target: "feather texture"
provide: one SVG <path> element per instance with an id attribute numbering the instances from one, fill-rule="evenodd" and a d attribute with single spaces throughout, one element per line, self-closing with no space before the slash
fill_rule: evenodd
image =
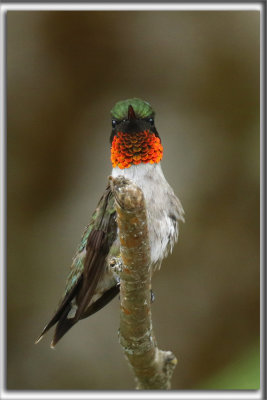
<path id="1" fill-rule="evenodd" d="M 114 199 L 109 185 L 99 202 L 98 206 L 92 217 L 91 221 L 83 235 L 81 243 L 73 260 L 70 273 L 67 280 L 66 290 L 62 299 L 54 315 L 45 327 L 42 332 L 36 343 L 40 341 L 45 333 L 54 325 L 57 324 L 51 347 L 54 347 L 61 337 L 75 324 L 80 320 L 90 315 L 99 310 L 111 300 L 120 291 L 115 280 L 112 276 L 110 282 L 110 288 L 101 293 L 99 298 L 92 303 L 91 301 L 96 291 L 98 284 L 107 268 L 106 259 L 112 245 L 116 239 L 117 235 L 117 226 L 115 217 Z"/>

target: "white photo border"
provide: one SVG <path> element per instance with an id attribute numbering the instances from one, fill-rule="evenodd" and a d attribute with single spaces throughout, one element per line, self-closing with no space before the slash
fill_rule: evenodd
<path id="1" fill-rule="evenodd" d="M 242 400 L 251 399 L 267 399 L 266 386 L 266 270 L 266 156 L 266 50 L 265 38 L 266 34 L 266 1 L 260 2 L 227 2 L 223 3 L 211 2 L 170 2 L 166 3 L 148 2 L 115 3 L 111 2 L 99 3 L 81 2 L 77 3 L 69 2 L 56 3 L 20 2 L 15 3 L 6 1 L 0 4 L 0 116 L 0 217 L 1 224 L 0 229 L 0 296 L 0 399 L 67 399 L 154 399 L 179 399 L 188 400 L 201 399 L 205 400 L 222 399 L 238 399 Z M 128 11 L 133 10 L 143 11 L 148 10 L 167 10 L 171 11 L 180 10 L 196 11 L 251 10 L 260 10 L 260 41 L 261 45 L 260 62 L 260 156 L 261 187 L 260 192 L 261 205 L 260 210 L 260 227 L 261 237 L 260 246 L 261 250 L 260 259 L 260 281 L 261 302 L 260 311 L 261 321 L 260 326 L 261 334 L 260 349 L 261 357 L 260 390 L 212 391 L 194 391 L 190 390 L 157 391 L 11 391 L 6 389 L 6 212 L 7 208 L 6 199 L 6 139 L 7 135 L 6 114 L 7 93 L 6 86 L 6 19 L 7 11 L 52 11 L 61 10 L 78 11 L 109 10 L 117 11 L 122 10 Z"/>

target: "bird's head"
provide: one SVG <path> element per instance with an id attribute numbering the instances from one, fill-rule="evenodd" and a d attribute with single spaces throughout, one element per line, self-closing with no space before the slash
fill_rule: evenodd
<path id="1" fill-rule="evenodd" d="M 143 163 L 158 163 L 162 159 L 163 149 L 159 135 L 155 127 L 154 120 L 155 113 L 149 103 L 137 98 L 116 102 L 115 107 L 111 110 L 112 122 L 112 130 L 110 138 L 111 146 L 111 160 L 113 167 L 118 167 L 122 169 L 128 168 L 132 165 L 137 165 Z"/>

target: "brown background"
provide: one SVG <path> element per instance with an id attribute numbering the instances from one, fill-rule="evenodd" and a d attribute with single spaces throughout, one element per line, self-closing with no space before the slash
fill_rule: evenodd
<path id="1" fill-rule="evenodd" d="M 68 268 L 82 232 L 106 184 L 111 168 L 109 157 L 110 110 L 116 101 L 132 97 L 140 97 L 150 102 L 156 111 L 156 124 L 164 145 L 163 169 L 168 180 L 181 200 L 186 211 L 186 224 L 181 227 L 179 244 L 152 281 L 156 298 L 153 308 L 153 321 L 159 347 L 173 350 L 179 361 L 173 380 L 173 389 L 196 389 L 210 376 L 240 357 L 250 346 L 258 346 L 259 330 L 259 28 L 260 14 L 252 11 L 198 12 L 7 12 L 7 92 L 7 196 L 8 203 L 7 236 L 7 322 L 7 379 L 8 389 L 78 389 L 134 389 L 133 379 L 118 343 L 119 305 L 117 298 L 100 312 L 75 326 L 52 352 L 49 347 L 51 333 L 37 347 L 33 343 L 55 308 L 63 290 Z"/>

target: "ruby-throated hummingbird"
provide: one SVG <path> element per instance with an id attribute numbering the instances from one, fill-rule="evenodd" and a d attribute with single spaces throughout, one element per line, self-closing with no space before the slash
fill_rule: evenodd
<path id="1" fill-rule="evenodd" d="M 184 212 L 181 204 L 163 175 L 160 162 L 163 155 L 163 148 L 160 137 L 155 127 L 154 120 L 155 113 L 149 103 L 140 99 L 135 98 L 117 102 L 111 111 L 112 121 L 112 130 L 110 138 L 111 149 L 112 177 L 117 177 L 121 175 L 129 179 L 142 189 L 146 205 L 148 229 L 151 253 L 151 266 L 153 271 L 160 267 L 162 261 L 172 249 L 178 238 L 178 220 L 184 221 Z M 40 341 L 45 333 L 55 324 L 57 324 L 51 346 L 54 347 L 61 337 L 78 321 L 91 315 L 102 308 L 119 293 L 119 281 L 111 265 L 115 257 L 119 257 L 120 247 L 113 194 L 108 184 L 89 223 L 84 232 L 79 246 L 73 260 L 66 284 L 65 292 L 53 317 L 43 330 L 36 343 Z"/>

